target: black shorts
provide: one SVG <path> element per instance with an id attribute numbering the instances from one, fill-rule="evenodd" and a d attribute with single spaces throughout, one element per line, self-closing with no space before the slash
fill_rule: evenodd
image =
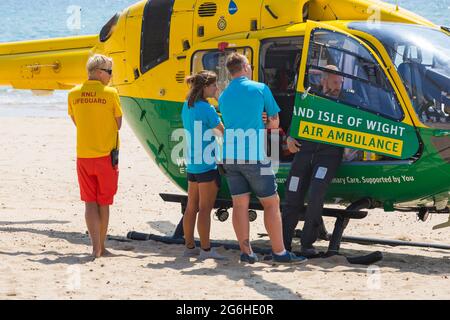
<path id="1" fill-rule="evenodd" d="M 189 182 L 205 183 L 215 181 L 219 189 L 220 189 L 221 185 L 221 177 L 218 170 L 216 169 L 217 170 L 212 170 L 204 173 L 198 174 L 194 174 L 188 173 L 187 176 Z"/>

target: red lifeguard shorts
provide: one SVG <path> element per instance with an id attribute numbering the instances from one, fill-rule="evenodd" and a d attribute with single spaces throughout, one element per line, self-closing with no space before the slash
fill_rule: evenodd
<path id="1" fill-rule="evenodd" d="M 111 163 L 111 159 L 110 155 L 105 157 L 88 159 L 84 158 L 77 158 L 77 167 L 78 179 L 80 188 L 81 200 L 85 202 L 95 202 L 101 206 L 112 205 L 114 201 L 114 197 L 117 192 L 118 186 L 118 179 L 119 171 L 117 167 L 113 168 Z"/>

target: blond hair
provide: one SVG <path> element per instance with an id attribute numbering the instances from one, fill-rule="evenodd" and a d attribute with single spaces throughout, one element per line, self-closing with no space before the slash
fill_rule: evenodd
<path id="1" fill-rule="evenodd" d="M 91 77 L 95 76 L 95 72 L 97 69 L 106 68 L 111 65 L 112 65 L 113 60 L 110 58 L 106 56 L 98 54 L 93 55 L 95 56 L 90 57 L 88 61 L 86 66 L 89 77 Z"/>

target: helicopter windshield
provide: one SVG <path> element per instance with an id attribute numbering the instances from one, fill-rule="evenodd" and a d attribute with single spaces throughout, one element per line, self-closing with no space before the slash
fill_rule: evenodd
<path id="1" fill-rule="evenodd" d="M 443 32 L 428 27 L 394 23 L 373 23 L 358 22 L 349 24 L 350 29 L 359 30 L 372 35 L 382 43 L 396 67 L 399 74 L 407 90 L 415 110 L 421 121 L 428 126 L 443 129 L 450 129 L 450 37 Z"/>

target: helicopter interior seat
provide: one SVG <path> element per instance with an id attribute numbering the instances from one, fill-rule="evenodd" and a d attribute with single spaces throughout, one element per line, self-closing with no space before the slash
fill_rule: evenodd
<path id="1" fill-rule="evenodd" d="M 434 111 L 434 115 L 439 118 L 440 121 L 450 123 L 450 95 L 448 94 L 450 91 L 450 77 L 447 75 L 445 70 L 440 69 L 433 66 L 425 66 L 425 74 L 423 88 L 426 94 L 426 99 L 429 101 L 435 101 Z"/>
<path id="2" fill-rule="evenodd" d="M 412 79 L 410 63 L 408 62 L 403 62 L 398 66 L 397 70 L 399 74 L 402 79 L 407 90 L 411 95 L 412 91 Z"/>
<path id="3" fill-rule="evenodd" d="M 424 67 L 419 59 L 410 59 L 406 60 L 398 66 L 398 72 L 404 82 L 405 86 L 411 97 L 416 109 L 421 107 L 424 100 L 425 100 L 422 80 L 426 71 Z"/>
<path id="4" fill-rule="evenodd" d="M 425 75 L 424 76 L 423 87 L 426 97 L 429 101 L 435 99 L 446 105 L 450 105 L 450 95 L 448 94 L 450 91 L 450 77 L 445 69 L 435 66 L 431 65 L 423 66 Z"/>
<path id="5" fill-rule="evenodd" d="M 393 104 L 389 97 L 390 97 L 389 93 L 381 89 L 377 88 L 373 86 L 368 86 L 368 100 L 365 100 L 364 107 L 374 112 L 384 115 L 395 116 L 396 112 L 393 108 L 394 108 Z"/>
<path id="6" fill-rule="evenodd" d="M 433 98 L 438 101 L 442 100 L 443 96 L 442 97 L 442 92 L 450 92 L 450 84 L 439 72 L 431 66 L 425 66 L 425 73 L 423 83 L 423 87 L 427 100 L 433 100 Z"/>

